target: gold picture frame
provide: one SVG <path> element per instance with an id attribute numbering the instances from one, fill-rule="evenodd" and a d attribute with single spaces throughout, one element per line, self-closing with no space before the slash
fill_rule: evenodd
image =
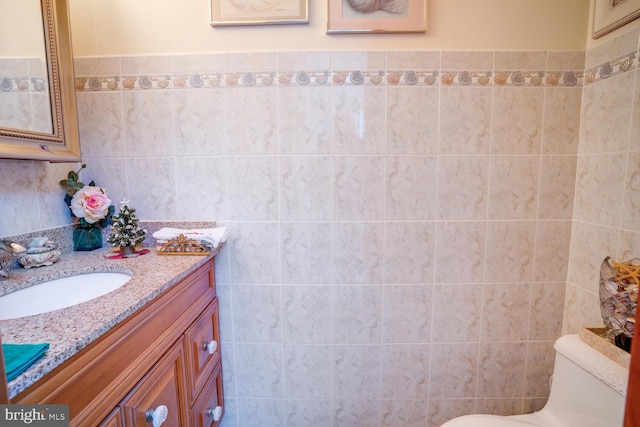
<path id="1" fill-rule="evenodd" d="M 374 0 L 328 0 L 328 9 L 327 34 L 352 33 L 426 33 L 426 0 L 394 0 L 382 2 Z"/>
<path id="2" fill-rule="evenodd" d="M 630 22 L 640 17 L 640 0 L 594 0 L 593 5 L 593 24 L 592 35 L 593 39 L 597 39 Z"/>
<path id="3" fill-rule="evenodd" d="M 309 12 L 308 0 L 210 0 L 210 14 L 211 20 L 210 25 L 216 27 L 246 25 L 293 24 L 309 24 Z"/>

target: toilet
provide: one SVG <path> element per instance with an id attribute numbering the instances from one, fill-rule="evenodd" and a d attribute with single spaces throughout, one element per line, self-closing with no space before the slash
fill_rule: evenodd
<path id="1" fill-rule="evenodd" d="M 628 370 L 582 341 L 578 335 L 567 335 L 558 339 L 555 343 L 556 356 L 549 399 L 546 404 L 540 411 L 530 414 L 510 416 L 483 415 L 477 414 L 458 417 L 445 423 L 440 427 L 622 427 L 628 376 Z"/>

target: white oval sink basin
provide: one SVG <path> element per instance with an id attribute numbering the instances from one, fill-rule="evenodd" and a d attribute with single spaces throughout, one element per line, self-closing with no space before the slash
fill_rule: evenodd
<path id="1" fill-rule="evenodd" d="M 128 282 L 131 278 L 131 274 L 116 272 L 99 272 L 95 273 L 88 273 L 47 281 L 5 295 L 0 297 L 0 320 L 13 319 L 38 314 L 50 312 L 82 303 L 106 294 L 119 288 Z"/>

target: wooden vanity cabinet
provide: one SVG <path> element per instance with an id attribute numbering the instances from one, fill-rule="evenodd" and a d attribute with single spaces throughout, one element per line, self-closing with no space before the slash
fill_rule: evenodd
<path id="1" fill-rule="evenodd" d="M 168 408 L 167 420 L 163 425 L 169 427 L 216 426 L 224 412 L 219 341 L 218 305 L 215 289 L 214 262 L 213 258 L 157 298 L 11 400 L 15 404 L 70 404 L 70 426 L 94 426 L 113 427 L 152 426 L 146 414 L 162 404 Z M 203 413 L 207 424 L 202 424 L 194 412 Z"/>
<path id="2" fill-rule="evenodd" d="M 186 426 L 188 414 L 182 394 L 186 391 L 184 376 L 185 372 L 183 352 L 183 343 L 181 339 L 176 343 L 130 392 L 120 405 L 125 427 L 144 426 L 153 421 L 154 411 L 160 412 L 162 407 L 166 413 L 165 426 Z"/>
<path id="3" fill-rule="evenodd" d="M 191 409 L 191 425 L 195 427 L 214 427 L 219 425 L 223 414 L 224 414 L 223 395 L 222 380 L 221 363 L 218 363 L 209 378 L 205 383 L 205 387 L 199 397 L 194 403 Z"/>

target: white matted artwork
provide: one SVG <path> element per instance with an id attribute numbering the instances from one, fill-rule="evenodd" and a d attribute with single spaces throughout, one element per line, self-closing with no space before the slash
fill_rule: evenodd
<path id="1" fill-rule="evenodd" d="M 259 25 L 272 24 L 306 24 L 309 22 L 308 11 L 308 0 L 210 0 L 211 26 Z"/>
<path id="2" fill-rule="evenodd" d="M 593 21 L 593 26 L 592 37 L 596 39 L 640 17 L 640 0 L 594 0 Z"/>
<path id="3" fill-rule="evenodd" d="M 340 33 L 421 33 L 426 31 L 426 0 L 328 0 L 328 15 L 327 34 Z"/>

